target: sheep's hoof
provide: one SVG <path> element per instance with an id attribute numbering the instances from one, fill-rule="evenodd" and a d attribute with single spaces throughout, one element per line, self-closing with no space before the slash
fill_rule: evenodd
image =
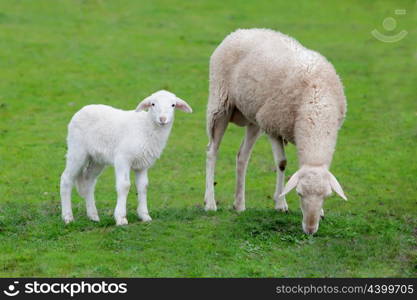
<path id="1" fill-rule="evenodd" d="M 241 212 L 245 211 L 246 207 L 245 209 L 245 205 L 233 204 L 233 207 L 236 212 Z"/>
<path id="2" fill-rule="evenodd" d="M 321 208 L 320 217 L 322 219 L 326 218 L 325 217 L 324 214 L 324 210 L 322 209 Z"/>
<path id="3" fill-rule="evenodd" d="M 99 222 L 100 220 L 99 216 L 97 215 L 99 214 L 92 214 L 90 215 L 89 213 L 88 217 L 89 219 L 95 222 Z"/>
<path id="4" fill-rule="evenodd" d="M 280 203 L 275 206 L 275 209 L 280 212 L 283 212 L 288 213 L 288 206 L 286 202 L 282 203 Z"/>
<path id="5" fill-rule="evenodd" d="M 116 222 L 117 227 L 118 226 L 127 225 L 128 223 L 128 221 L 126 217 L 117 217 L 115 218 Z"/>
<path id="6" fill-rule="evenodd" d="M 147 215 L 139 215 L 139 219 L 140 218 L 142 222 L 148 222 L 152 221 L 152 219 L 149 214 L 145 214 Z"/>
<path id="7" fill-rule="evenodd" d="M 74 221 L 73 215 L 71 214 L 66 214 L 68 215 L 63 215 L 62 218 L 65 224 L 68 224 Z"/>

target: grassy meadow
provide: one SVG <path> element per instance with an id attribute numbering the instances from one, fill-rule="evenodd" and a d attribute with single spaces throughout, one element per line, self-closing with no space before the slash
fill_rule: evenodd
<path id="1" fill-rule="evenodd" d="M 0 0 L 0 276 L 133 277 L 417 277 L 417 5 L 414 0 L 388 1 L 268 1 L 206 1 L 48 0 L 28 1 Z M 205 114 L 208 92 L 208 64 L 211 53 L 227 34 L 236 28 L 264 27 L 278 30 L 297 38 L 302 44 L 323 54 L 333 63 L 343 81 L 348 102 L 347 118 L 339 134 L 338 144 L 331 169 L 343 187 L 349 202 L 333 196 L 327 199 L 324 206 L 326 215 L 316 236 L 306 236 L 302 231 L 298 196 L 293 192 L 288 195 L 289 214 L 277 213 L 273 208 L 275 173 L 271 149 L 267 137 L 261 137 L 255 147 L 249 166 L 247 180 L 247 210 L 239 215 L 232 210 L 235 179 L 235 157 L 244 133 L 242 128 L 230 125 L 221 146 L 216 177 L 216 196 L 220 211 L 207 213 L 203 209 L 206 145 Z M 74 223 L 65 227 L 60 217 L 59 180 L 65 161 L 67 124 L 74 113 L 86 104 L 100 103 L 133 110 L 141 99 L 158 89 L 168 89 L 187 101 L 194 109 L 193 115 L 177 112 L 174 127 L 167 146 L 161 158 L 149 172 L 148 204 L 153 221 L 147 225 L 137 220 L 135 188 L 133 184 L 128 200 L 128 226 L 116 227 L 112 215 L 116 202 L 113 168 L 106 169 L 97 183 L 96 198 L 101 221 L 95 224 L 86 218 L 84 201 L 73 191 Z M 375 29 L 389 36 L 406 29 L 408 35 L 396 43 L 384 43 L 370 34 Z M 287 145 L 288 178 L 298 167 L 294 145 Z M 383 20 L 392 16 L 398 23 L 393 31 L 384 30 Z M 406 9 L 406 14 L 396 16 L 395 9 Z"/>

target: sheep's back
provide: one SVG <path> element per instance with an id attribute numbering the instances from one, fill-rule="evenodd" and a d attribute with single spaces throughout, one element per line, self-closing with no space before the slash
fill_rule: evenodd
<path id="1" fill-rule="evenodd" d="M 212 57 L 213 73 L 211 77 L 224 84 L 231 105 L 237 107 L 247 119 L 257 124 L 266 132 L 275 136 L 282 136 L 289 140 L 294 142 L 294 126 L 300 104 L 308 100 L 304 96 L 310 94 L 312 88 L 332 83 L 333 86 L 324 92 L 337 94 L 335 101 L 342 101 L 339 96 L 343 94 L 341 83 L 332 65 L 321 55 L 304 47 L 294 39 L 281 33 L 265 29 L 251 29 L 247 30 L 239 30 L 229 35 L 216 50 Z M 321 87 L 322 92 L 326 88 Z"/>

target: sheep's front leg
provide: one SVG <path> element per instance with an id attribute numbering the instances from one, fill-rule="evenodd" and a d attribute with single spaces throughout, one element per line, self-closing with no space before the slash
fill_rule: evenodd
<path id="1" fill-rule="evenodd" d="M 269 137 L 271 144 L 276 167 L 277 167 L 277 177 L 275 193 L 274 192 L 275 209 L 279 211 L 288 212 L 288 206 L 286 201 L 285 196 L 280 197 L 284 189 L 284 183 L 286 163 L 287 163 L 285 155 L 284 144 L 282 138 Z"/>
<path id="2" fill-rule="evenodd" d="M 239 212 L 245 210 L 245 180 L 247 167 L 250 156 L 254 145 L 260 133 L 260 130 L 258 126 L 251 124 L 246 127 L 246 134 L 244 139 L 241 145 L 238 153 L 236 159 L 236 183 L 235 196 L 234 209 Z"/>
<path id="3" fill-rule="evenodd" d="M 114 217 L 117 225 L 127 225 L 128 223 L 126 216 L 126 205 L 127 197 L 130 187 L 130 165 L 126 162 L 122 160 L 117 160 L 116 158 L 115 167 L 116 180 L 117 198 L 117 204 L 114 213 Z"/>
<path id="4" fill-rule="evenodd" d="M 152 219 L 149 214 L 147 204 L 147 196 L 148 176 L 147 174 L 148 170 L 146 169 L 138 171 L 135 171 L 135 175 L 136 175 L 135 179 L 138 195 L 138 206 L 137 210 L 138 216 L 143 222 L 147 222 L 152 221 Z"/>

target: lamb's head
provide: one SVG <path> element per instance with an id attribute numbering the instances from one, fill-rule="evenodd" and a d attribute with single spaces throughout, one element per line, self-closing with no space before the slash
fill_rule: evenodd
<path id="1" fill-rule="evenodd" d="M 290 179 L 283 191 L 282 195 L 286 194 L 294 188 L 295 188 L 300 197 L 303 216 L 302 226 L 305 233 L 310 234 L 314 234 L 318 230 L 321 213 L 324 200 L 327 197 L 334 191 L 345 200 L 347 199 L 340 185 L 334 176 L 325 166 L 302 166 Z"/>
<path id="2" fill-rule="evenodd" d="M 152 118 L 153 122 L 159 126 L 164 126 L 172 123 L 174 118 L 174 114 L 175 108 L 189 113 L 193 112 L 192 111 L 191 107 L 183 100 L 179 98 L 174 94 L 165 90 L 161 90 L 154 93 L 140 102 L 136 109 L 137 112 L 147 110 Z"/>

